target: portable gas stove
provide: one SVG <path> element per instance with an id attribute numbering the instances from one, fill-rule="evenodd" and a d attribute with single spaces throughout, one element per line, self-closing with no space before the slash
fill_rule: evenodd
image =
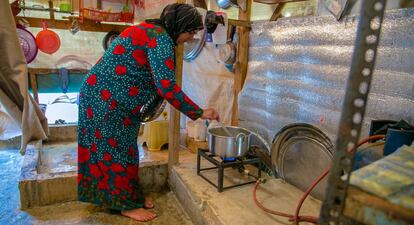
<path id="1" fill-rule="evenodd" d="M 238 158 L 234 158 L 234 161 L 227 161 L 218 156 L 211 154 L 208 149 L 198 149 L 197 158 L 197 175 L 201 176 L 205 180 L 211 184 L 216 187 L 218 192 L 222 192 L 225 189 L 244 185 L 254 183 L 261 177 L 261 170 L 260 170 L 262 162 L 260 158 L 256 157 L 247 159 Z M 255 180 L 247 179 L 248 181 L 241 183 L 224 187 L 224 173 L 226 168 L 231 168 L 236 170 L 240 173 L 245 173 L 245 165 L 256 165 L 258 169 L 257 176 L 247 173 L 247 175 L 253 177 Z M 213 170 L 218 169 L 218 179 L 216 184 L 209 179 L 200 172 L 202 171 Z M 201 168 L 200 161 L 202 157 L 214 165 L 213 167 Z"/>

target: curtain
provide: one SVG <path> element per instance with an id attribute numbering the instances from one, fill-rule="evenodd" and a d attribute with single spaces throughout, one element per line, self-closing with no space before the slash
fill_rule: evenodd
<path id="1" fill-rule="evenodd" d="M 18 123 L 22 131 L 21 146 L 21 153 L 24 154 L 26 149 L 27 143 L 33 140 L 43 140 L 47 138 L 48 130 L 47 120 L 37 104 L 28 91 L 28 74 L 27 64 L 19 43 L 14 20 L 11 9 L 9 5 L 9 1 L 0 1 L 0 14 L 2 17 L 0 20 L 0 102 L 9 115 Z"/>

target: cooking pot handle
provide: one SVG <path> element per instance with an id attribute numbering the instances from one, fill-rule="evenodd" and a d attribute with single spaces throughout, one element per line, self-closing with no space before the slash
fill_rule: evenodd
<path id="1" fill-rule="evenodd" d="M 236 139 L 237 147 L 239 150 L 243 148 L 243 146 L 245 143 L 247 139 L 247 135 L 243 133 L 239 133 L 238 135 L 237 133 Z"/>

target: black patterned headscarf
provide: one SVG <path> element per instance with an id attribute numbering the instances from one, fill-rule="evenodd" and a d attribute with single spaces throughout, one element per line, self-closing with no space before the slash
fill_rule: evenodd
<path id="1" fill-rule="evenodd" d="M 193 31 L 197 31 L 203 29 L 203 23 L 201 15 L 196 8 L 188 4 L 177 3 L 171 4 L 166 6 L 161 14 L 160 19 L 150 19 L 145 21 L 149 23 L 154 23 L 160 25 L 165 28 L 167 32 L 173 40 L 175 44 L 180 33 L 190 32 Z"/>

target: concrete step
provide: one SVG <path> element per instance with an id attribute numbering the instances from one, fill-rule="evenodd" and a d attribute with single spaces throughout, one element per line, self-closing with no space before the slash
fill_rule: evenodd
<path id="1" fill-rule="evenodd" d="M 62 202 L 77 200 L 77 142 L 50 142 L 43 144 L 39 141 L 29 144 L 25 155 L 20 177 L 19 182 L 20 197 L 22 209 L 29 208 L 36 206 L 42 206 L 54 204 Z M 166 158 L 168 152 L 160 152 L 152 154 L 145 152 L 140 148 L 141 161 L 140 165 L 139 174 L 141 185 L 144 193 L 159 192 L 168 190 L 168 185 L 167 181 L 168 169 Z"/>

